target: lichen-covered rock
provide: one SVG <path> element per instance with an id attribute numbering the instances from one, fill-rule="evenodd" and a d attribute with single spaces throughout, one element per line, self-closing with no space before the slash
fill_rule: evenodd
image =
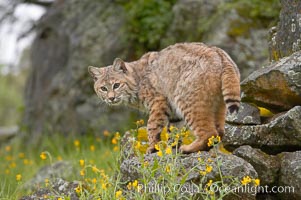
<path id="1" fill-rule="evenodd" d="M 80 199 L 76 193 L 76 188 L 81 184 L 77 181 L 69 182 L 60 178 L 58 178 L 50 181 L 48 186 L 45 188 L 39 188 L 30 195 L 26 196 L 20 198 L 20 200 L 35 200 L 56 199 L 68 196 L 70 200 L 78 200 Z"/>
<path id="2" fill-rule="evenodd" d="M 228 178 L 236 178 L 240 181 L 244 176 L 249 176 L 253 178 L 257 178 L 257 173 L 254 169 L 253 166 L 246 161 L 234 155 L 220 151 L 220 148 L 210 150 L 209 152 L 206 151 L 179 156 L 174 161 L 171 154 L 164 157 L 159 157 L 157 153 L 147 154 L 142 158 L 134 154 L 134 149 L 135 139 L 128 131 L 121 140 L 121 150 L 122 148 L 120 167 L 121 181 L 126 183 L 131 181 L 144 179 L 145 173 L 141 173 L 145 170 L 144 165 L 146 162 L 148 168 L 153 170 L 155 174 L 154 179 L 149 182 L 144 184 L 143 187 L 151 188 L 160 186 L 164 188 L 161 183 L 157 182 L 162 173 L 158 168 L 161 168 L 167 164 L 172 162 L 173 167 L 182 171 L 176 178 L 177 182 L 171 184 L 175 185 L 179 184 L 184 180 L 182 180 L 185 176 L 185 184 L 181 187 L 186 188 L 190 188 L 189 192 L 179 193 L 176 199 L 186 198 L 191 196 L 198 197 L 200 191 L 198 187 L 202 179 L 202 184 L 207 183 L 210 179 L 214 182 L 221 180 L 220 173 L 221 173 L 224 178 L 224 182 L 230 183 L 232 181 Z M 247 193 L 239 193 L 238 196 L 230 193 L 225 199 L 237 200 L 242 198 L 245 199 L 255 199 L 255 194 L 246 192 Z M 212 167 L 212 171 L 202 176 L 199 171 L 206 171 L 207 164 Z M 173 149 L 173 154 L 177 154 L 176 149 Z M 217 163 L 219 162 L 220 167 L 220 171 L 219 171 Z"/>
<path id="3" fill-rule="evenodd" d="M 270 122 L 266 124 L 258 125 L 237 125 L 239 126 L 231 125 L 226 125 L 226 132 L 223 138 L 223 143 L 226 148 L 230 149 L 234 149 L 240 146 L 245 145 L 249 145 L 253 147 L 258 148 L 266 152 L 273 153 L 279 153 L 283 151 L 294 150 L 301 149 L 301 106 L 296 106 L 283 115 L 279 116 Z"/>
<path id="4" fill-rule="evenodd" d="M 275 185 L 278 181 L 278 172 L 280 168 L 280 164 L 278 158 L 275 156 L 266 154 L 259 149 L 256 149 L 246 145 L 247 146 L 242 146 L 233 151 L 233 154 L 244 159 L 252 165 L 258 174 L 258 176 L 261 181 L 261 185 L 265 186 L 266 185 L 271 185 L 269 186 Z"/>
<path id="5" fill-rule="evenodd" d="M 43 167 L 37 172 L 33 178 L 24 184 L 24 187 L 27 188 L 34 188 L 40 185 L 45 183 L 45 179 L 53 180 L 57 178 L 67 179 L 71 177 L 75 172 L 75 170 L 73 166 L 70 162 L 64 161 L 59 161 L 50 165 L 47 165 Z"/>
<path id="6" fill-rule="evenodd" d="M 278 194 L 281 199 L 286 200 L 297 200 L 301 199 L 301 151 L 298 151 L 294 152 L 285 152 L 278 155 L 280 157 L 281 161 L 281 169 L 279 175 L 279 185 L 282 186 L 287 186 L 286 192 L 283 192 Z"/>
<path id="7" fill-rule="evenodd" d="M 271 37 L 269 42 L 270 60 L 279 60 L 280 58 L 288 56 L 297 51 L 301 50 L 301 11 L 300 13 L 301 7 L 301 1 L 297 0 L 281 0 L 281 5 L 280 20 L 278 24 L 277 28 L 273 28 Z"/>
<path id="8" fill-rule="evenodd" d="M 241 103 L 239 110 L 237 114 L 230 114 L 228 113 L 226 117 L 226 122 L 232 124 L 239 124 L 252 125 L 256 125 L 261 124 L 260 113 L 258 108 L 249 104 L 245 103 Z"/>
<path id="9" fill-rule="evenodd" d="M 242 95 L 242 100 L 246 102 L 250 102 L 263 107 L 273 110 L 278 111 L 282 111 L 287 110 L 297 105 L 301 105 L 301 51 L 295 53 L 289 57 L 284 58 L 280 60 L 280 61 L 269 66 L 256 71 L 253 73 L 241 83 Z"/>

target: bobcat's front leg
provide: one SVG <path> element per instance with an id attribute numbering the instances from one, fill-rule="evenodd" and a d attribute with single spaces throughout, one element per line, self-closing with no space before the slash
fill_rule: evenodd
<path id="1" fill-rule="evenodd" d="M 167 104 L 166 97 L 165 99 L 162 95 L 161 97 L 157 97 L 152 100 L 149 104 L 149 108 L 150 112 L 149 113 L 149 117 L 147 125 L 148 134 L 149 146 L 147 150 L 147 153 L 153 153 L 155 150 L 155 144 L 157 144 L 160 140 L 160 134 L 163 128 L 167 123 L 168 122 L 169 108 Z"/>

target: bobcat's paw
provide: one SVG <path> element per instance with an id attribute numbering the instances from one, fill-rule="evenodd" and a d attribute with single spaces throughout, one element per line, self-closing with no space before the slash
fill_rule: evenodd
<path id="1" fill-rule="evenodd" d="M 195 141 L 188 145 L 182 145 L 179 150 L 180 150 L 181 153 L 186 154 L 200 151 L 204 151 L 208 149 L 208 148 L 205 142 L 204 141 L 196 140 Z"/>
<path id="2" fill-rule="evenodd" d="M 156 152 L 156 151 L 155 147 L 148 147 L 146 151 L 146 154 L 150 154 Z"/>
<path id="3" fill-rule="evenodd" d="M 186 154 L 191 152 L 189 152 L 189 147 L 188 146 L 190 145 L 181 145 L 179 149 L 180 153 Z"/>

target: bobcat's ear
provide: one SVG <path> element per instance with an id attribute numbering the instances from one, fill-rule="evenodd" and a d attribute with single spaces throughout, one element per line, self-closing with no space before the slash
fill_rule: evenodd
<path id="1" fill-rule="evenodd" d="M 118 58 L 116 58 L 113 63 L 113 66 L 114 70 L 119 71 L 123 71 L 121 72 L 126 73 L 128 70 L 126 66 L 124 61 L 122 59 Z"/>
<path id="2" fill-rule="evenodd" d="M 88 71 L 94 80 L 95 82 L 97 79 L 97 77 L 101 75 L 101 73 L 100 68 L 95 67 L 91 66 L 89 66 L 88 69 Z"/>

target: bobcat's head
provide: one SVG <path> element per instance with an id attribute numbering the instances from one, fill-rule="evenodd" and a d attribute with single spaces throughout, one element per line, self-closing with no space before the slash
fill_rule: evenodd
<path id="1" fill-rule="evenodd" d="M 132 103 L 135 99 L 135 81 L 132 75 L 133 71 L 131 67 L 126 64 L 125 62 L 118 58 L 117 57 L 114 61 L 113 65 L 102 68 L 98 68 L 90 66 L 88 68 L 89 73 L 90 73 L 94 80 L 94 89 L 99 98 L 105 102 L 110 105 L 118 105 L 122 103 L 122 102 L 127 103 Z"/>

